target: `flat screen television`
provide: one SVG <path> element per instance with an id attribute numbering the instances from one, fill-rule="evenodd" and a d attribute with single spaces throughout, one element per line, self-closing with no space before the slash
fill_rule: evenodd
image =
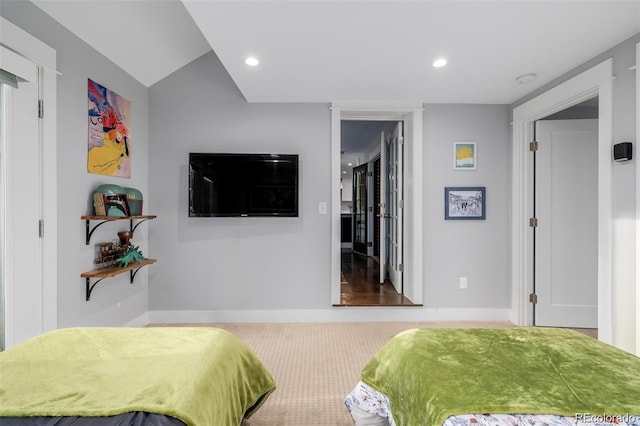
<path id="1" fill-rule="evenodd" d="M 298 217 L 298 155 L 290 154 L 250 154 L 228 153 L 189 153 L 189 217 Z"/>

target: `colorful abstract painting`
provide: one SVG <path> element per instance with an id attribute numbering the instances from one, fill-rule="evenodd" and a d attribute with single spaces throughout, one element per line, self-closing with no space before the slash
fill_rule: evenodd
<path id="1" fill-rule="evenodd" d="M 88 172 L 98 174 L 127 178 L 131 178 L 131 157 L 130 120 L 131 102 L 88 78 L 88 158 L 87 162 Z"/>

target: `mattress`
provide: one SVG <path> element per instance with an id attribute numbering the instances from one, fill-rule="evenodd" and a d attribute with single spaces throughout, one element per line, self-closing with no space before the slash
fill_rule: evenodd
<path id="1" fill-rule="evenodd" d="M 276 386 L 273 378 L 254 353 L 231 332 L 213 327 L 165 327 L 139 328 L 81 327 L 56 330 L 36 337 L 0 353 L 0 424 L 16 421 L 21 425 L 38 417 L 53 424 L 69 424 L 73 421 L 95 424 L 148 424 L 201 426 L 222 425 L 238 425 L 258 409 Z"/>
<path id="2" fill-rule="evenodd" d="M 611 424 L 640 425 L 640 358 L 571 330 L 526 327 L 499 329 L 410 329 L 392 338 L 363 368 L 359 381 L 345 400 L 346 406 L 363 420 L 355 424 L 368 424 L 376 419 L 362 417 L 364 413 L 374 415 L 398 426 L 479 424 L 496 425 L 533 424 Z"/>
<path id="3" fill-rule="evenodd" d="M 442 426 L 507 426 L 526 425 L 545 426 L 549 425 L 568 426 L 597 426 L 606 425 L 629 426 L 640 426 L 640 416 L 626 415 L 613 415 L 605 416 L 588 413 L 580 413 L 576 416 L 564 416 L 544 414 L 512 414 L 469 413 L 450 416 L 443 422 Z M 359 381 L 345 399 L 345 403 L 354 418 L 356 426 L 364 425 L 377 426 L 396 426 L 389 405 L 389 400 L 384 394 Z"/>

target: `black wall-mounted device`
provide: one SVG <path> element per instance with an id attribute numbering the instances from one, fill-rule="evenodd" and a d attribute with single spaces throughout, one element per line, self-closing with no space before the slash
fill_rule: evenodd
<path id="1" fill-rule="evenodd" d="M 632 142 L 621 142 L 623 143 L 614 144 L 613 148 L 614 160 L 617 161 L 626 161 L 632 159 Z"/>

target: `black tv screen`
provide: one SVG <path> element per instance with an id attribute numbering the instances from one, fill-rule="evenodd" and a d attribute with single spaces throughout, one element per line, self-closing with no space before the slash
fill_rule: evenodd
<path id="1" fill-rule="evenodd" d="M 221 153 L 189 153 L 189 217 L 230 217 L 237 216 L 298 217 L 298 155 L 288 154 L 243 154 Z"/>

